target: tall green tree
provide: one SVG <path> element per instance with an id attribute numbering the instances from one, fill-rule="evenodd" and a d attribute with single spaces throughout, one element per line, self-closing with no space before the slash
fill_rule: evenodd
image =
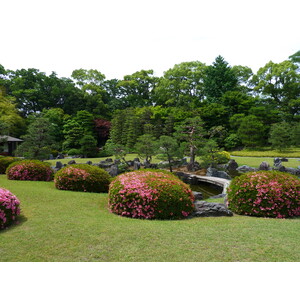
<path id="1" fill-rule="evenodd" d="M 119 108 L 122 109 L 130 107 L 138 107 L 149 106 L 154 104 L 153 95 L 153 91 L 157 82 L 157 78 L 153 74 L 153 70 L 142 70 L 137 72 L 136 72 L 131 75 L 124 76 L 124 79 L 118 82 L 117 86 L 119 89 L 119 96 L 120 94 L 119 103 Z"/>
<path id="2" fill-rule="evenodd" d="M 224 93 L 231 91 L 236 90 L 238 86 L 238 79 L 236 74 L 224 59 L 222 56 L 218 56 L 215 60 L 212 65 L 208 66 L 205 71 L 204 82 L 204 90 L 206 98 L 208 102 L 218 102 Z"/>
<path id="3" fill-rule="evenodd" d="M 289 57 L 289 58 L 292 62 L 300 65 L 300 50 L 298 51 L 292 55 L 290 56 Z"/>
<path id="4" fill-rule="evenodd" d="M 80 150 L 82 154 L 83 154 L 85 158 L 88 157 L 96 157 L 96 156 L 98 152 L 97 145 L 97 141 L 94 136 L 93 136 L 89 134 L 85 134 L 80 140 L 79 143 L 81 146 Z"/>
<path id="5" fill-rule="evenodd" d="M 278 149 L 276 150 L 282 151 L 287 148 L 291 146 L 292 142 L 292 128 L 289 124 L 285 122 L 280 122 L 282 123 L 277 123 L 272 125 L 271 127 L 269 141 L 271 144 L 273 149 Z"/>
<path id="6" fill-rule="evenodd" d="M 104 88 L 105 75 L 97 70 L 93 69 L 88 70 L 82 69 L 77 69 L 72 72 L 72 77 L 78 87 L 82 90 L 84 94 L 85 104 L 85 110 L 86 110 L 94 115 L 99 118 L 109 116 L 108 106 L 107 103 L 104 103 L 105 95 L 106 94 Z"/>
<path id="7" fill-rule="evenodd" d="M 176 64 L 173 68 L 165 72 L 163 77 L 159 79 L 159 82 L 155 90 L 156 103 L 163 106 L 186 107 L 188 106 L 193 108 L 198 107 L 204 98 L 203 83 L 206 66 L 202 63 L 198 61 L 193 61 L 191 62 L 184 62 L 180 64 Z"/>
<path id="8" fill-rule="evenodd" d="M 50 133 L 53 137 L 56 143 L 60 146 L 59 148 L 61 149 L 64 138 L 63 128 L 65 121 L 68 117 L 61 108 L 52 108 L 50 109 L 44 109 L 42 112 L 42 116 L 47 119 L 48 119 L 51 124 L 51 131 Z"/>
<path id="9" fill-rule="evenodd" d="M 1 130 L 0 135 L 10 135 L 18 137 L 22 134 L 25 134 L 24 129 L 26 129 L 26 126 L 25 121 L 20 115 L 17 109 L 16 108 L 15 100 L 13 97 L 5 96 L 4 97 L 0 91 L 0 118 Z"/>
<path id="10" fill-rule="evenodd" d="M 285 112 L 288 110 L 290 100 L 300 99 L 300 74 L 298 71 L 298 66 L 291 61 L 284 61 L 280 63 L 274 63 L 271 61 L 264 66 L 264 67 L 259 69 L 257 73 L 253 78 L 253 82 L 255 85 L 254 90 L 262 97 L 269 100 L 274 106 Z"/>
<path id="11" fill-rule="evenodd" d="M 25 141 L 17 148 L 16 153 L 17 155 L 32 159 L 48 159 L 49 155 L 52 150 L 56 148 L 55 142 L 51 134 L 51 124 L 48 119 L 42 117 L 38 117 L 37 119 L 28 126 L 27 133 L 21 138 Z"/>
<path id="12" fill-rule="evenodd" d="M 170 136 L 164 136 L 164 135 L 160 137 L 158 141 L 157 153 L 163 155 L 163 158 L 167 160 L 169 164 L 169 168 L 170 172 L 174 172 L 173 171 L 172 165 L 175 158 L 180 157 L 182 156 L 179 150 L 179 146 L 175 138 L 174 138 Z"/>
<path id="13" fill-rule="evenodd" d="M 261 146 L 263 142 L 263 138 L 265 129 L 263 124 L 256 116 L 250 115 L 245 117 L 241 120 L 241 122 L 237 132 L 238 136 L 238 137 L 246 147 L 253 148 L 259 146 Z"/>
<path id="14" fill-rule="evenodd" d="M 155 137 L 149 134 L 144 134 L 137 139 L 137 142 L 134 147 L 135 151 L 138 153 L 139 157 L 145 160 L 145 162 L 149 164 L 151 162 L 153 155 L 155 155 L 157 151 L 157 143 Z"/>
<path id="15" fill-rule="evenodd" d="M 65 139 L 63 143 L 63 150 L 68 151 L 66 150 L 75 149 L 80 149 L 81 146 L 80 141 L 82 137 L 83 137 L 85 133 L 83 127 L 77 122 L 73 119 L 68 119 L 65 123 L 63 127 L 63 131 Z"/>
<path id="16" fill-rule="evenodd" d="M 201 118 L 199 117 L 195 117 L 193 118 L 189 118 L 185 120 L 182 124 L 176 127 L 176 135 L 177 139 L 181 142 L 185 142 L 186 147 L 189 152 L 190 160 L 190 164 L 192 167 L 195 163 L 195 160 L 198 149 L 204 144 L 205 140 L 204 138 L 205 134 L 204 124 Z"/>

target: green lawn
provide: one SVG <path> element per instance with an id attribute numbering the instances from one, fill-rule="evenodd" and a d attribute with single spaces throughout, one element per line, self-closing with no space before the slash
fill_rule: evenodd
<path id="1" fill-rule="evenodd" d="M 232 156 L 231 158 L 235 160 L 237 162 L 239 166 L 243 165 L 247 165 L 253 167 L 259 167 L 260 163 L 264 161 L 268 162 L 271 167 L 273 167 L 274 163 L 274 158 L 262 157 L 238 157 Z M 286 167 L 290 167 L 297 168 L 299 165 L 300 167 L 300 159 L 289 159 L 289 161 L 287 162 L 282 162 L 282 165 Z"/>
<path id="2" fill-rule="evenodd" d="M 259 150 L 253 150 L 247 149 L 239 151 L 234 151 L 230 152 L 232 156 L 233 155 L 236 156 L 255 157 L 285 157 L 300 158 L 300 148 L 295 148 L 295 147 L 287 149 L 281 152 L 272 149 L 268 147 L 266 147 Z"/>
<path id="3" fill-rule="evenodd" d="M 239 216 L 227 217 L 196 218 L 178 221 L 152 221 L 123 218 L 110 213 L 107 207 L 107 194 L 100 194 L 64 191 L 56 190 L 53 182 L 34 182 L 8 181 L 5 175 L 0 175 L 0 186 L 8 189 L 18 196 L 21 202 L 22 215 L 20 223 L 0 232 L 0 261 L 27 261 L 200 261 L 300 261 L 300 219 L 280 220 Z"/>

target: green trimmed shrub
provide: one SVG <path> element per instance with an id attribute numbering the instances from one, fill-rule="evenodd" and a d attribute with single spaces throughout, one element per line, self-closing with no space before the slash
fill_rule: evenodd
<path id="1" fill-rule="evenodd" d="M 82 153 L 80 149 L 71 149 L 69 150 L 68 151 L 68 156 L 75 156 L 83 154 Z"/>
<path id="2" fill-rule="evenodd" d="M 111 212 L 123 216 L 135 218 L 150 219 L 181 219 L 190 215 L 194 209 L 194 196 L 189 186 L 184 183 L 171 173 L 166 171 L 141 170 L 118 175 L 110 185 L 109 194 L 109 205 Z"/>
<path id="3" fill-rule="evenodd" d="M 20 160 L 19 158 L 11 157 L 0 157 L 0 174 L 5 174 L 7 167 L 12 163 L 17 161 L 21 161 Z"/>
<path id="4" fill-rule="evenodd" d="M 229 161 L 231 157 L 229 152 L 225 151 L 221 151 L 217 153 L 218 164 L 225 164 L 229 162 L 227 161 Z"/>
<path id="5" fill-rule="evenodd" d="M 53 180 L 53 171 L 51 168 L 49 163 L 45 163 L 38 160 L 21 160 L 10 164 L 6 171 L 7 177 L 10 180 L 17 180 L 40 181 L 49 181 Z"/>
<path id="6" fill-rule="evenodd" d="M 56 173 L 54 179 L 56 189 L 64 190 L 79 191 L 100 193 L 103 192 L 108 192 L 109 185 L 111 181 L 110 175 L 104 170 L 98 167 L 85 164 L 74 164 L 63 168 Z"/>
<path id="7" fill-rule="evenodd" d="M 256 172 L 250 172 L 234 178 L 231 182 L 228 191 L 228 205 L 229 209 L 238 214 L 262 217 L 287 218 L 300 216 L 300 179 L 290 174 L 274 171 L 260 171 Z"/>

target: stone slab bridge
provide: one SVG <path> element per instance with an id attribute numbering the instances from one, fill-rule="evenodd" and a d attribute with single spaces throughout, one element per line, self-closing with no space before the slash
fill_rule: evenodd
<path id="1" fill-rule="evenodd" d="M 222 194 L 226 194 L 227 192 L 227 188 L 228 188 L 230 184 L 230 180 L 222 178 L 217 177 L 205 176 L 195 175 L 190 173 L 184 172 L 179 172 L 177 173 L 180 177 L 180 175 L 187 176 L 187 178 L 186 179 L 192 183 L 196 184 L 196 182 L 205 182 L 222 187 L 223 189 Z"/>

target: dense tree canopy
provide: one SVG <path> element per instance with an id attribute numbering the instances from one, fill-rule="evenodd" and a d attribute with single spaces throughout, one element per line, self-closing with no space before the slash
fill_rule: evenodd
<path id="1" fill-rule="evenodd" d="M 274 139 L 270 135 L 284 127 L 275 124 L 287 124 L 293 133 L 291 143 L 296 144 L 300 119 L 300 56 L 298 51 L 282 62 L 276 63 L 269 61 L 254 74 L 248 66 L 230 66 L 221 55 L 209 66 L 199 61 L 182 62 L 169 69 L 160 77 L 156 77 L 153 70 L 141 70 L 125 76 L 121 79 L 107 79 L 100 71 L 93 69 L 78 69 L 73 71 L 71 78 L 59 78 L 53 71 L 50 75 L 33 68 L 11 71 L 0 65 L 0 134 L 8 133 L 17 137 L 23 135 L 38 118 L 42 117 L 50 123 L 49 133 L 59 151 L 64 151 L 95 148 L 95 142 L 98 147 L 103 147 L 106 141 L 132 152 L 141 135 L 152 135 L 157 141 L 161 136 L 178 137 L 176 142 L 180 142 L 177 128 L 185 125 L 188 119 L 201 118 L 204 139 L 211 138 L 213 133 L 218 146 L 231 148 L 239 146 L 255 147 L 261 145 L 275 145 Z"/>

